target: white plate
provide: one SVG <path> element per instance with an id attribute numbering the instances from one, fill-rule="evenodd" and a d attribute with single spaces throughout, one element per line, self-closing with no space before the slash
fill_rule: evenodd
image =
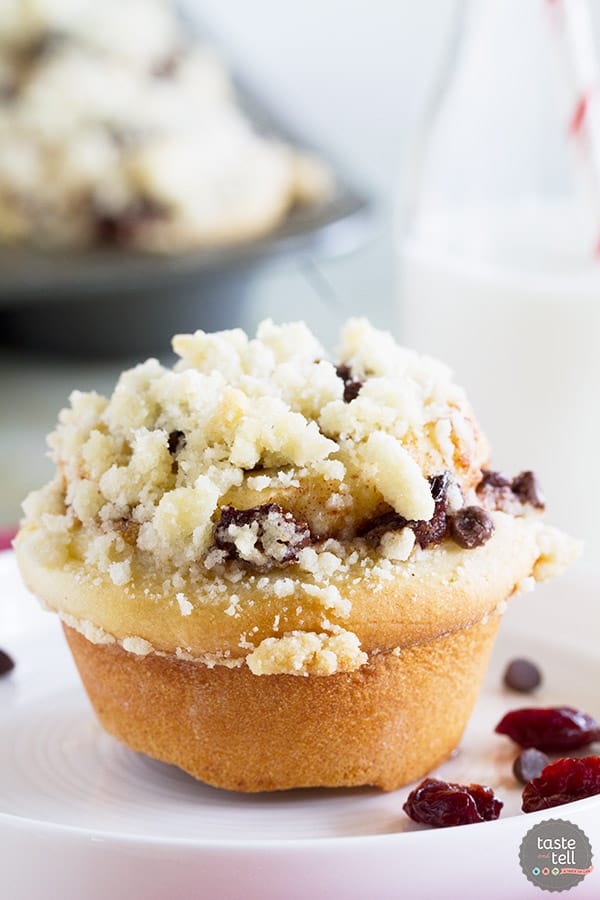
<path id="1" fill-rule="evenodd" d="M 0 896 L 15 900 L 95 900 L 217 897 L 274 900 L 339 896 L 346 898 L 476 898 L 539 897 L 539 891 L 525 880 L 518 863 L 519 842 L 532 825 L 550 814 L 520 814 L 520 790 L 510 772 L 515 749 L 508 739 L 495 735 L 492 729 L 506 710 L 524 705 L 572 704 L 600 717 L 599 576 L 585 570 L 511 602 L 486 685 L 457 755 L 434 773 L 450 781 L 489 783 L 506 803 L 499 821 L 477 826 L 437 830 L 417 827 L 401 811 L 409 788 L 386 795 L 374 789 L 296 791 L 278 794 L 240 795 L 204 786 L 176 769 L 127 750 L 100 729 L 87 702 L 55 617 L 42 612 L 20 583 L 13 554 L 0 554 L 0 644 L 17 659 L 15 671 L 0 681 Z M 508 658 L 525 654 L 540 662 L 547 678 L 534 700 L 501 687 L 501 672 Z M 561 807 L 559 816 L 582 826 L 600 854 L 600 800 L 598 796 Z M 577 898 L 600 896 L 600 871 L 591 873 L 577 888 Z"/>

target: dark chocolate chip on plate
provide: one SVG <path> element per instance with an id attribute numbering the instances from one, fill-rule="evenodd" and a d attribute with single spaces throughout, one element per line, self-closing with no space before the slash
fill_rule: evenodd
<path id="1" fill-rule="evenodd" d="M 0 676 L 7 674 L 14 668 L 15 664 L 13 660 L 10 655 L 0 649 Z"/>
<path id="2" fill-rule="evenodd" d="M 542 752 L 534 748 L 526 748 L 516 758 L 513 765 L 513 772 L 517 780 L 524 784 L 526 784 L 535 778 L 539 777 L 544 768 L 549 764 L 549 758 Z"/>
<path id="3" fill-rule="evenodd" d="M 504 675 L 504 682 L 506 686 L 515 691 L 526 693 L 533 691 L 541 684 L 542 678 L 541 672 L 538 666 L 530 660 L 523 658 L 515 658 L 507 665 Z"/>

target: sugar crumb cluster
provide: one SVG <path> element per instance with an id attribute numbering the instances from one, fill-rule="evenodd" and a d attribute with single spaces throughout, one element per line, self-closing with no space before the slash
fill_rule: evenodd
<path id="1" fill-rule="evenodd" d="M 49 441 L 57 472 L 52 482 L 26 500 L 24 530 L 34 551 L 50 569 L 83 563 L 88 583 L 111 584 L 129 602 L 165 603 L 193 628 L 198 605 L 214 605 L 227 622 L 247 621 L 255 604 L 275 603 L 270 634 L 240 625 L 237 646 L 254 673 L 320 674 L 351 670 L 367 661 L 356 635 L 343 625 L 351 619 L 354 592 L 367 586 L 375 600 L 389 585 L 425 566 L 459 565 L 455 540 L 472 549 L 489 540 L 502 518 L 535 514 L 541 504 L 530 472 L 510 481 L 488 470 L 488 448 L 463 393 L 443 364 L 406 349 L 363 319 L 354 319 L 344 327 L 335 359 L 330 357 L 304 323 L 261 323 L 254 340 L 238 329 L 211 334 L 201 331 L 173 338 L 178 362 L 170 369 L 151 359 L 123 373 L 110 397 L 75 391 Z M 131 653 L 160 652 L 140 635 L 125 635 L 119 644 Z M 545 531 L 539 567 L 550 570 L 559 551 Z"/>

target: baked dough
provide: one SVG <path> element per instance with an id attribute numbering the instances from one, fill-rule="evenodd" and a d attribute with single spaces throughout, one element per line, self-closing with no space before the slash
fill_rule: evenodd
<path id="1" fill-rule="evenodd" d="M 106 728 L 130 746 L 177 765 L 212 784 L 249 791 L 311 785 L 377 784 L 389 790 L 426 772 L 452 751 L 468 719 L 507 598 L 565 569 L 579 552 L 578 544 L 545 523 L 533 474 L 526 472 L 513 482 L 489 470 L 489 450 L 465 397 L 443 365 L 402 348 L 363 320 L 351 320 L 342 331 L 337 367 L 304 325 L 263 323 L 253 341 L 240 331 L 176 336 L 173 343 L 181 361 L 168 370 L 153 359 L 123 374 L 111 398 L 75 392 L 50 441 L 57 472 L 51 483 L 28 498 L 16 548 L 23 577 L 45 606 L 59 614 L 94 707 Z"/>

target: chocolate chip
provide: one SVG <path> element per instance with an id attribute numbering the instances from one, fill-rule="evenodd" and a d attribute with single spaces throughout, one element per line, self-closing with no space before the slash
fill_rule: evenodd
<path id="1" fill-rule="evenodd" d="M 512 491 L 519 499 L 523 503 L 527 503 L 539 509 L 545 509 L 545 501 L 538 479 L 533 471 L 528 470 L 522 472 L 514 478 L 511 484 Z"/>
<path id="2" fill-rule="evenodd" d="M 406 527 L 410 527 L 419 546 L 423 549 L 432 544 L 440 542 L 446 536 L 448 523 L 447 510 L 447 491 L 450 475 L 449 471 L 429 478 L 432 496 L 435 502 L 434 513 L 430 520 L 408 520 L 393 511 L 380 516 L 369 523 L 359 532 L 359 536 L 365 537 L 371 545 L 377 546 L 386 532 L 400 530 Z"/>
<path id="3" fill-rule="evenodd" d="M 412 524 L 393 510 L 373 519 L 364 526 L 358 532 L 358 537 L 364 537 L 371 546 L 378 546 L 384 534 L 391 531 L 398 531 Z"/>
<path id="4" fill-rule="evenodd" d="M 523 693 L 531 692 L 541 684 L 542 678 L 540 670 L 536 664 L 529 660 L 524 658 L 516 658 L 509 663 L 504 674 L 504 684 L 511 689 Z"/>
<path id="5" fill-rule="evenodd" d="M 168 438 L 168 449 L 170 454 L 174 456 L 186 446 L 186 440 L 184 432 L 180 430 L 174 430 L 169 433 Z"/>
<path id="6" fill-rule="evenodd" d="M 495 530 L 492 518 L 483 508 L 476 506 L 465 507 L 452 515 L 448 515 L 447 496 L 450 473 L 445 472 L 429 479 L 432 495 L 435 502 L 434 513 L 430 520 L 408 520 L 392 511 L 373 520 L 360 530 L 359 536 L 364 537 L 370 544 L 377 546 L 386 532 L 400 530 L 405 527 L 410 527 L 415 535 L 415 539 L 422 549 L 443 540 L 449 532 L 454 541 L 464 548 L 471 549 L 485 544 Z"/>
<path id="7" fill-rule="evenodd" d="M 363 385 L 363 383 L 359 381 L 350 381 L 345 384 L 343 395 L 344 402 L 349 403 L 355 399 L 358 395 Z"/>
<path id="8" fill-rule="evenodd" d="M 496 488 L 511 487 L 511 482 L 509 478 L 501 472 L 489 470 L 482 470 L 482 477 L 477 488 L 492 487 Z"/>
<path id="9" fill-rule="evenodd" d="M 344 382 L 344 389 L 343 396 L 344 402 L 349 403 L 356 399 L 363 385 L 363 382 L 354 378 L 349 366 L 345 364 L 341 364 L 336 369 L 336 373 Z"/>
<path id="10" fill-rule="evenodd" d="M 352 375 L 350 367 L 346 364 L 341 364 L 336 367 L 336 374 L 342 381 L 346 382 L 352 380 Z"/>
<path id="11" fill-rule="evenodd" d="M 492 536 L 494 529 L 494 524 L 492 518 L 483 508 L 476 506 L 469 506 L 458 511 L 449 518 L 449 528 L 452 539 L 460 546 L 466 549 L 472 549 L 484 545 Z"/>
<path id="12" fill-rule="evenodd" d="M 476 488 L 477 497 L 481 505 L 488 510 L 499 510 L 511 515 L 517 514 L 520 510 L 521 503 L 512 490 L 511 483 L 509 479 L 501 473 L 486 471 L 482 473 L 482 478 Z"/>
<path id="13" fill-rule="evenodd" d="M 520 512 L 517 504 L 528 504 L 540 509 L 545 509 L 545 501 L 538 480 L 532 471 L 523 471 L 511 481 L 502 473 L 489 470 L 483 470 L 481 479 L 476 489 L 478 497 L 484 506 L 489 509 L 497 509 L 512 514 Z"/>
<path id="14" fill-rule="evenodd" d="M 165 219 L 168 215 L 166 208 L 154 200 L 141 197 L 122 210 L 115 212 L 96 207 L 92 203 L 95 220 L 95 237 L 98 244 L 109 247 L 130 245 L 134 240 L 139 229 L 148 224 Z"/>
<path id="15" fill-rule="evenodd" d="M 432 496 L 435 502 L 434 512 L 432 518 L 426 521 L 422 520 L 410 522 L 410 526 L 414 532 L 416 541 L 422 549 L 432 544 L 441 542 L 446 535 L 448 526 L 447 505 L 447 490 L 451 473 L 447 472 L 429 478 Z"/>
<path id="16" fill-rule="evenodd" d="M 229 559 L 241 559 L 259 566 L 286 565 L 297 561 L 300 550 L 308 546 L 311 541 L 311 534 L 307 524 L 298 520 L 288 511 L 284 511 L 280 505 L 271 503 L 242 510 L 229 506 L 222 507 L 220 519 L 214 529 L 214 543 L 217 548 L 226 552 Z M 241 556 L 230 527 L 254 526 L 254 542 L 248 556 Z"/>
<path id="17" fill-rule="evenodd" d="M 529 748 L 522 751 L 516 758 L 513 765 L 513 771 L 515 778 L 523 784 L 526 784 L 535 778 L 539 777 L 544 768 L 549 764 L 550 760 L 544 753 L 534 748 Z"/>
<path id="18" fill-rule="evenodd" d="M 4 651 L 0 649 L 0 676 L 8 674 L 15 666 L 14 660 L 10 656 L 9 654 Z"/>

